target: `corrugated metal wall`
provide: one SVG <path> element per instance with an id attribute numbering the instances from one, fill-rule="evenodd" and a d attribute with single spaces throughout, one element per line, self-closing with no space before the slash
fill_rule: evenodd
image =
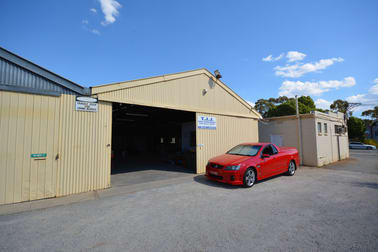
<path id="1" fill-rule="evenodd" d="M 56 195 L 56 182 L 57 162 L 55 158 L 58 148 L 59 115 L 60 111 L 60 98 L 54 97 L 8 92 L 0 91 L 0 182 L 0 204 L 11 203 L 53 197 Z M 46 153 L 48 157 L 40 159 L 31 158 L 32 153 Z"/>
<path id="2" fill-rule="evenodd" d="M 258 142 L 258 121 L 254 119 L 237 117 L 216 115 L 212 114 L 196 113 L 196 132 L 197 154 L 197 173 L 204 173 L 206 165 L 209 159 L 213 157 L 224 153 L 238 144 L 245 142 Z M 207 129 L 198 129 L 198 116 L 209 116 L 216 117 L 216 121 L 217 125 L 215 130 Z"/>
<path id="3" fill-rule="evenodd" d="M 52 91 L 61 93 L 66 94 L 76 94 L 75 92 L 63 87 L 56 83 L 46 79 L 25 69 L 2 58 L 0 58 L 0 85 L 6 85 L 27 88 L 37 89 L 47 91 Z"/>
<path id="4" fill-rule="evenodd" d="M 111 141 L 112 119 L 112 104 L 107 102 L 99 102 L 99 112 L 89 112 L 75 111 L 75 96 L 65 95 L 61 95 L 61 127 L 59 139 L 59 169 L 57 183 L 57 196 L 67 195 L 82 192 L 110 187 L 111 159 Z"/>
<path id="5" fill-rule="evenodd" d="M 243 104 L 238 100 L 225 88 L 212 81 L 207 75 L 203 73 L 176 79 L 155 82 L 151 84 L 137 84 L 131 85 L 118 84 L 108 86 L 109 90 L 112 87 L 112 91 L 97 94 L 100 100 L 149 106 L 158 107 L 197 112 L 212 113 L 257 118 L 256 114 L 248 107 Z M 91 90 L 96 94 L 96 90 L 104 91 L 107 86 L 102 87 L 95 87 Z M 119 87 L 119 89 L 114 89 L 114 86 Z M 205 94 L 203 90 L 207 90 Z"/>
<path id="6" fill-rule="evenodd" d="M 4 204 L 60 196 L 110 187 L 111 145 L 112 104 L 105 102 L 99 102 L 99 112 L 83 112 L 75 111 L 75 96 L 65 95 L 58 97 L 0 91 L 0 204 Z M 32 158 L 30 154 L 39 154 L 46 153 L 47 158 Z"/>

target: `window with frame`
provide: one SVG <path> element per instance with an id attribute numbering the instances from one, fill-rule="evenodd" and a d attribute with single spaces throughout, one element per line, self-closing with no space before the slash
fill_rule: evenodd
<path id="1" fill-rule="evenodd" d="M 328 132 L 328 130 L 327 123 L 324 123 L 324 134 L 327 134 Z"/>
<path id="2" fill-rule="evenodd" d="M 318 134 L 321 134 L 322 132 L 322 126 L 321 122 L 319 122 L 317 123 L 318 127 Z"/>

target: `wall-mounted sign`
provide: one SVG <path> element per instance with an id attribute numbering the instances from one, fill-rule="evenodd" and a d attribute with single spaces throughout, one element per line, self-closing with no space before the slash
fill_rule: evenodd
<path id="1" fill-rule="evenodd" d="M 34 153 L 36 154 L 31 154 L 31 158 L 46 158 L 47 157 L 47 153 Z"/>
<path id="2" fill-rule="evenodd" d="M 199 129 L 216 129 L 216 119 L 215 117 L 199 116 L 198 115 L 197 124 Z"/>
<path id="3" fill-rule="evenodd" d="M 76 110 L 78 111 L 97 112 L 98 112 L 98 99 L 96 98 L 84 96 L 77 96 L 76 99 Z"/>

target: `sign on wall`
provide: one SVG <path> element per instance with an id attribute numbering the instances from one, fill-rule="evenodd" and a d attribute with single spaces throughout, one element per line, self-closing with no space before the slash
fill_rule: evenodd
<path id="1" fill-rule="evenodd" d="M 84 96 L 77 96 L 76 99 L 76 106 L 75 106 L 77 111 L 98 112 L 98 99 L 96 98 Z"/>
<path id="2" fill-rule="evenodd" d="M 198 115 L 197 124 L 199 129 L 216 129 L 216 119 L 215 117 L 199 116 Z"/>

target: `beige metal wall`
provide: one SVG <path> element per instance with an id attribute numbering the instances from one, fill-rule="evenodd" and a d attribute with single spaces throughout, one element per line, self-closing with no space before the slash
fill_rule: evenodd
<path id="1" fill-rule="evenodd" d="M 197 173 L 204 173 L 205 171 L 206 165 L 209 159 L 215 156 L 223 154 L 234 146 L 244 142 L 258 142 L 258 123 L 255 119 L 235 117 L 201 113 L 196 113 L 196 129 L 197 159 Z M 198 129 L 198 116 L 211 116 L 216 118 L 216 130 L 204 129 Z"/>
<path id="2" fill-rule="evenodd" d="M 257 114 L 253 112 L 251 106 L 240 100 L 227 86 L 216 83 L 203 70 L 192 73 L 182 74 L 165 77 L 157 77 L 152 80 L 140 80 L 123 83 L 94 87 L 92 89 L 93 94 L 97 94 L 100 100 L 105 101 L 134 104 L 157 107 L 197 112 L 238 116 L 258 118 Z"/>
<path id="3" fill-rule="evenodd" d="M 342 122 L 334 121 L 326 119 L 316 118 L 316 125 L 319 121 L 322 126 L 322 133 L 319 134 L 317 131 L 316 138 L 318 153 L 318 166 L 322 166 L 330 163 L 338 161 L 349 157 L 349 151 L 348 134 L 335 134 L 335 125 L 342 125 Z M 324 131 L 324 123 L 327 123 L 328 130 L 326 134 Z"/>
<path id="4" fill-rule="evenodd" d="M 67 95 L 61 95 L 61 116 L 60 114 L 61 128 L 59 138 L 59 168 L 57 182 L 57 196 L 67 195 L 82 192 L 110 187 L 111 159 L 111 140 L 112 118 L 112 104 L 107 102 L 99 102 L 98 112 L 84 112 L 75 110 L 75 96 Z"/>
<path id="5" fill-rule="evenodd" d="M 58 147 L 60 103 L 59 97 L 44 96 L 0 91 L 0 200 L 0 204 L 4 204 L 53 197 L 56 195 L 56 186 L 57 164 L 55 157 L 58 152 Z M 48 157 L 39 159 L 31 158 L 32 153 L 46 153 Z"/>
<path id="6" fill-rule="evenodd" d="M 105 102 L 99 102 L 99 113 L 75 111 L 75 96 L 65 95 L 58 97 L 0 91 L 0 204 L 6 204 L 66 195 L 110 187 L 111 142 L 112 104 Z M 46 153 L 47 158 L 31 158 L 31 154 Z"/>
<path id="7" fill-rule="evenodd" d="M 301 142 L 302 150 L 300 150 L 298 131 L 298 122 L 296 117 L 288 118 L 284 120 L 280 119 L 276 120 L 272 120 L 268 122 L 259 122 L 259 136 L 260 142 L 271 142 L 271 136 L 273 135 L 280 136 L 282 140 L 282 146 L 296 147 L 300 151 L 302 151 L 302 164 L 310 166 L 317 166 L 317 149 L 315 131 L 315 121 L 313 117 L 307 118 L 301 116 L 302 143 Z"/>

